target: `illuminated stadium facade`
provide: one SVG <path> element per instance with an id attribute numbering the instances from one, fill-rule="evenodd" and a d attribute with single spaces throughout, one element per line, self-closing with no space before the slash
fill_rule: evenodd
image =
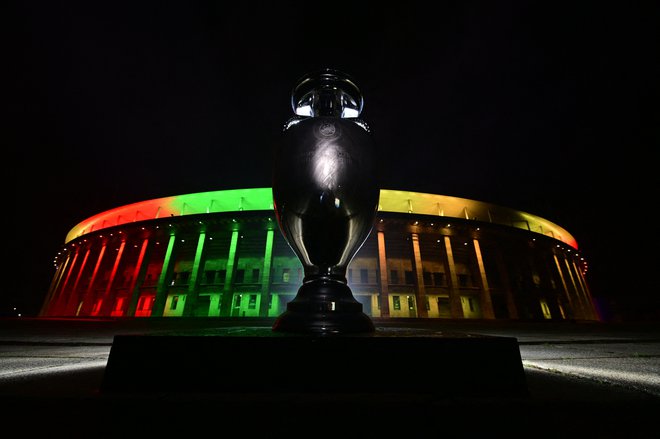
<path id="1" fill-rule="evenodd" d="M 40 315 L 90 317 L 274 317 L 282 314 L 302 283 L 302 265 L 280 233 L 274 214 L 271 188 L 258 188 L 207 192 L 155 199 L 115 208 L 82 221 L 67 234 L 63 248 L 54 259 L 55 273 Z M 538 216 L 482 202 L 448 196 L 381 189 L 377 221 L 369 237 L 349 265 L 348 283 L 367 316 L 378 318 L 413 317 L 451 319 L 475 318 L 517 320 L 571 319 L 599 320 L 585 277 L 586 264 L 579 253 L 575 239 L 563 228 Z"/>

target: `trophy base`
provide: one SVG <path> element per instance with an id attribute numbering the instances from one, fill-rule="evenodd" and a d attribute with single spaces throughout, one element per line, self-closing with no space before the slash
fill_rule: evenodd
<path id="1" fill-rule="evenodd" d="M 278 317 L 272 327 L 272 331 L 296 333 L 316 334 L 320 335 L 327 334 L 362 333 L 374 332 L 375 328 L 371 318 L 362 312 L 362 304 L 355 300 L 349 287 L 345 283 L 329 278 L 318 278 L 302 284 L 294 300 L 287 304 L 287 311 Z"/>

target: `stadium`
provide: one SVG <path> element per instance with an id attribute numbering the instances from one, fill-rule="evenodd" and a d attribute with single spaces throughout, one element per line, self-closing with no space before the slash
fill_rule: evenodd
<path id="1" fill-rule="evenodd" d="M 45 317 L 114 317 L 118 318 L 155 317 L 276 317 L 285 311 L 287 302 L 293 299 L 303 279 L 302 265 L 281 234 L 274 213 L 271 187 L 214 191 L 167 197 L 134 203 L 102 212 L 75 225 L 65 237 L 63 246 L 54 259 L 55 272 L 40 314 Z M 536 215 L 480 201 L 442 195 L 381 189 L 377 217 L 371 233 L 349 265 L 346 280 L 366 314 L 375 318 L 490 319 L 509 320 L 600 320 L 586 280 L 587 266 L 572 235 L 563 228 Z"/>

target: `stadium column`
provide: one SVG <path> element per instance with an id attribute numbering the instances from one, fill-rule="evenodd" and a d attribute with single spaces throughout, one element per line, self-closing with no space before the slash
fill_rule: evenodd
<path id="1" fill-rule="evenodd" d="M 271 267 L 272 261 L 272 255 L 274 232 L 270 227 L 267 231 L 265 252 L 262 272 L 261 287 L 261 292 L 259 314 L 260 317 L 267 317 L 269 312 L 270 294 Z"/>
<path id="2" fill-rule="evenodd" d="M 389 307 L 389 292 L 388 277 L 386 253 L 384 231 L 378 231 L 377 235 L 379 264 L 380 282 L 380 317 L 390 318 Z"/>
<path id="3" fill-rule="evenodd" d="M 580 310 L 580 318 L 588 318 L 587 311 L 587 307 L 585 303 L 584 304 L 584 299 L 580 296 L 580 292 L 575 279 L 571 270 L 571 267 L 568 260 L 564 256 L 564 261 L 568 275 L 576 297 L 579 304 Z"/>
<path id="4" fill-rule="evenodd" d="M 148 258 L 148 251 L 150 250 L 149 239 L 145 238 L 143 241 L 136 265 L 132 276 L 132 280 L 129 287 L 129 303 L 126 314 L 127 317 L 134 317 L 140 294 L 140 288 L 146 275 L 148 264 L 144 263 Z"/>
<path id="5" fill-rule="evenodd" d="M 84 316 L 90 315 L 94 307 L 94 287 L 98 273 L 104 257 L 107 246 L 107 241 L 104 241 L 99 252 L 95 266 L 93 270 L 91 278 L 86 291 L 83 298 L 83 302 L 78 313 Z"/>
<path id="6" fill-rule="evenodd" d="M 117 251 L 117 255 L 114 262 L 106 288 L 103 295 L 100 312 L 97 315 L 104 316 L 110 316 L 113 310 L 114 300 L 117 292 L 113 292 L 114 283 L 120 262 L 122 258 L 126 243 L 125 239 L 121 241 L 120 246 Z"/>
<path id="7" fill-rule="evenodd" d="M 206 240 L 206 232 L 203 230 L 200 232 L 194 260 L 186 298 L 185 306 L 183 312 L 184 317 L 194 316 L 199 294 L 200 277 L 199 275 L 201 268 L 204 264 L 204 247 Z M 208 310 L 206 316 L 208 316 Z"/>
<path id="8" fill-rule="evenodd" d="M 570 313 L 569 317 L 575 317 L 576 310 L 575 305 L 572 299 L 570 294 L 558 259 L 556 254 L 553 254 L 553 258 L 559 275 L 566 298 L 570 307 L 569 311 Z"/>
<path id="9" fill-rule="evenodd" d="M 167 298 L 168 286 L 168 282 L 171 276 L 173 268 L 173 264 L 171 264 L 176 238 L 176 233 L 172 231 L 169 238 L 168 245 L 163 262 L 160 276 L 157 285 L 156 296 L 150 317 L 162 317 L 163 315 Z"/>
<path id="10" fill-rule="evenodd" d="M 55 299 L 53 304 L 52 309 L 55 313 L 54 315 L 65 315 L 65 307 L 67 300 L 67 287 L 70 279 L 73 272 L 76 267 L 76 263 L 79 256 L 80 248 L 77 248 L 74 253 L 71 263 L 66 272 L 66 276 L 62 285 Z"/>
<path id="11" fill-rule="evenodd" d="M 39 316 L 47 316 L 51 314 L 52 308 L 51 304 L 54 304 L 55 293 L 58 289 L 61 281 L 68 266 L 71 257 L 69 254 L 66 259 L 57 269 L 50 286 L 45 300 L 40 311 Z"/>
<path id="12" fill-rule="evenodd" d="M 444 241 L 446 253 L 446 258 L 445 260 L 449 274 L 450 283 L 449 288 L 449 297 L 451 318 L 463 318 L 464 316 L 461 303 L 460 292 L 458 288 L 458 281 L 451 243 L 450 236 L 444 236 Z"/>
<path id="13" fill-rule="evenodd" d="M 232 288 L 238 241 L 239 232 L 236 228 L 232 233 L 226 268 L 226 277 L 221 299 L 221 305 L 220 316 L 227 317 L 231 315 L 231 308 L 233 296 Z"/>
<path id="14" fill-rule="evenodd" d="M 587 303 L 588 309 L 592 318 L 597 320 L 601 320 L 595 307 L 594 301 L 583 274 L 577 266 L 574 260 L 572 266 L 576 277 L 580 285 L 583 294 Z"/>
<path id="15" fill-rule="evenodd" d="M 508 315 L 509 319 L 518 319 L 519 317 L 516 306 L 511 287 L 510 279 L 508 270 L 503 258 L 502 253 L 499 248 L 496 252 L 496 258 L 498 269 L 504 290 L 505 290 L 506 303 Z"/>
<path id="16" fill-rule="evenodd" d="M 491 296 L 484 263 L 479 243 L 477 239 L 473 239 L 473 243 L 480 276 L 481 282 L 481 286 L 480 303 L 482 311 L 482 316 L 487 319 L 495 319 Z"/>
<path id="17" fill-rule="evenodd" d="M 88 247 L 83 258 L 81 265 L 75 280 L 68 299 L 65 309 L 66 315 L 73 315 L 77 313 L 80 301 L 77 293 L 79 282 L 88 260 L 91 249 Z"/>
<path id="18" fill-rule="evenodd" d="M 46 316 L 47 309 L 49 304 L 52 297 L 52 292 L 54 291 L 55 285 L 57 285 L 59 279 L 61 275 L 63 264 L 59 264 L 61 265 L 55 269 L 55 273 L 52 279 L 48 289 L 44 300 L 40 308 L 38 315 L 40 317 Z"/>
<path id="19" fill-rule="evenodd" d="M 423 275 L 423 271 L 420 247 L 419 244 L 419 236 L 416 232 L 411 234 L 411 239 L 413 250 L 413 260 L 417 283 L 417 291 L 416 293 L 418 316 L 424 318 L 428 317 L 427 302 L 426 294 Z"/>

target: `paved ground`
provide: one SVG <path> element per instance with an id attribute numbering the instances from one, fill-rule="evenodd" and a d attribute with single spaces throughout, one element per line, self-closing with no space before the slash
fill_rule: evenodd
<path id="1" fill-rule="evenodd" d="M 172 394 L 117 396 L 102 395 L 99 390 L 114 334 L 208 334 L 219 328 L 241 331 L 234 321 L 218 319 L 143 319 L 126 321 L 102 320 L 0 319 L 0 418 L 3 426 L 12 424 L 31 433 L 63 431 L 70 437 L 113 437 L 138 432 L 171 435 L 198 433 L 222 435 L 236 429 L 244 436 L 325 436 L 390 433 L 405 437 L 472 437 L 493 433 L 522 437 L 660 437 L 660 323 L 607 324 L 578 322 L 435 322 L 429 330 L 512 337 L 518 339 L 529 395 L 525 398 L 441 398 L 426 394 L 304 394 Z M 428 321 L 406 320 L 375 321 L 378 330 L 397 328 L 428 328 Z M 399 379 L 434 379 L 433 366 L 425 370 L 391 371 Z M 269 318 L 240 321 L 242 327 L 265 328 L 273 323 Z M 291 376 L 280 379 L 299 379 L 300 371 L 292 371 Z M 268 361 L 264 361 L 264 372 L 267 377 Z"/>

